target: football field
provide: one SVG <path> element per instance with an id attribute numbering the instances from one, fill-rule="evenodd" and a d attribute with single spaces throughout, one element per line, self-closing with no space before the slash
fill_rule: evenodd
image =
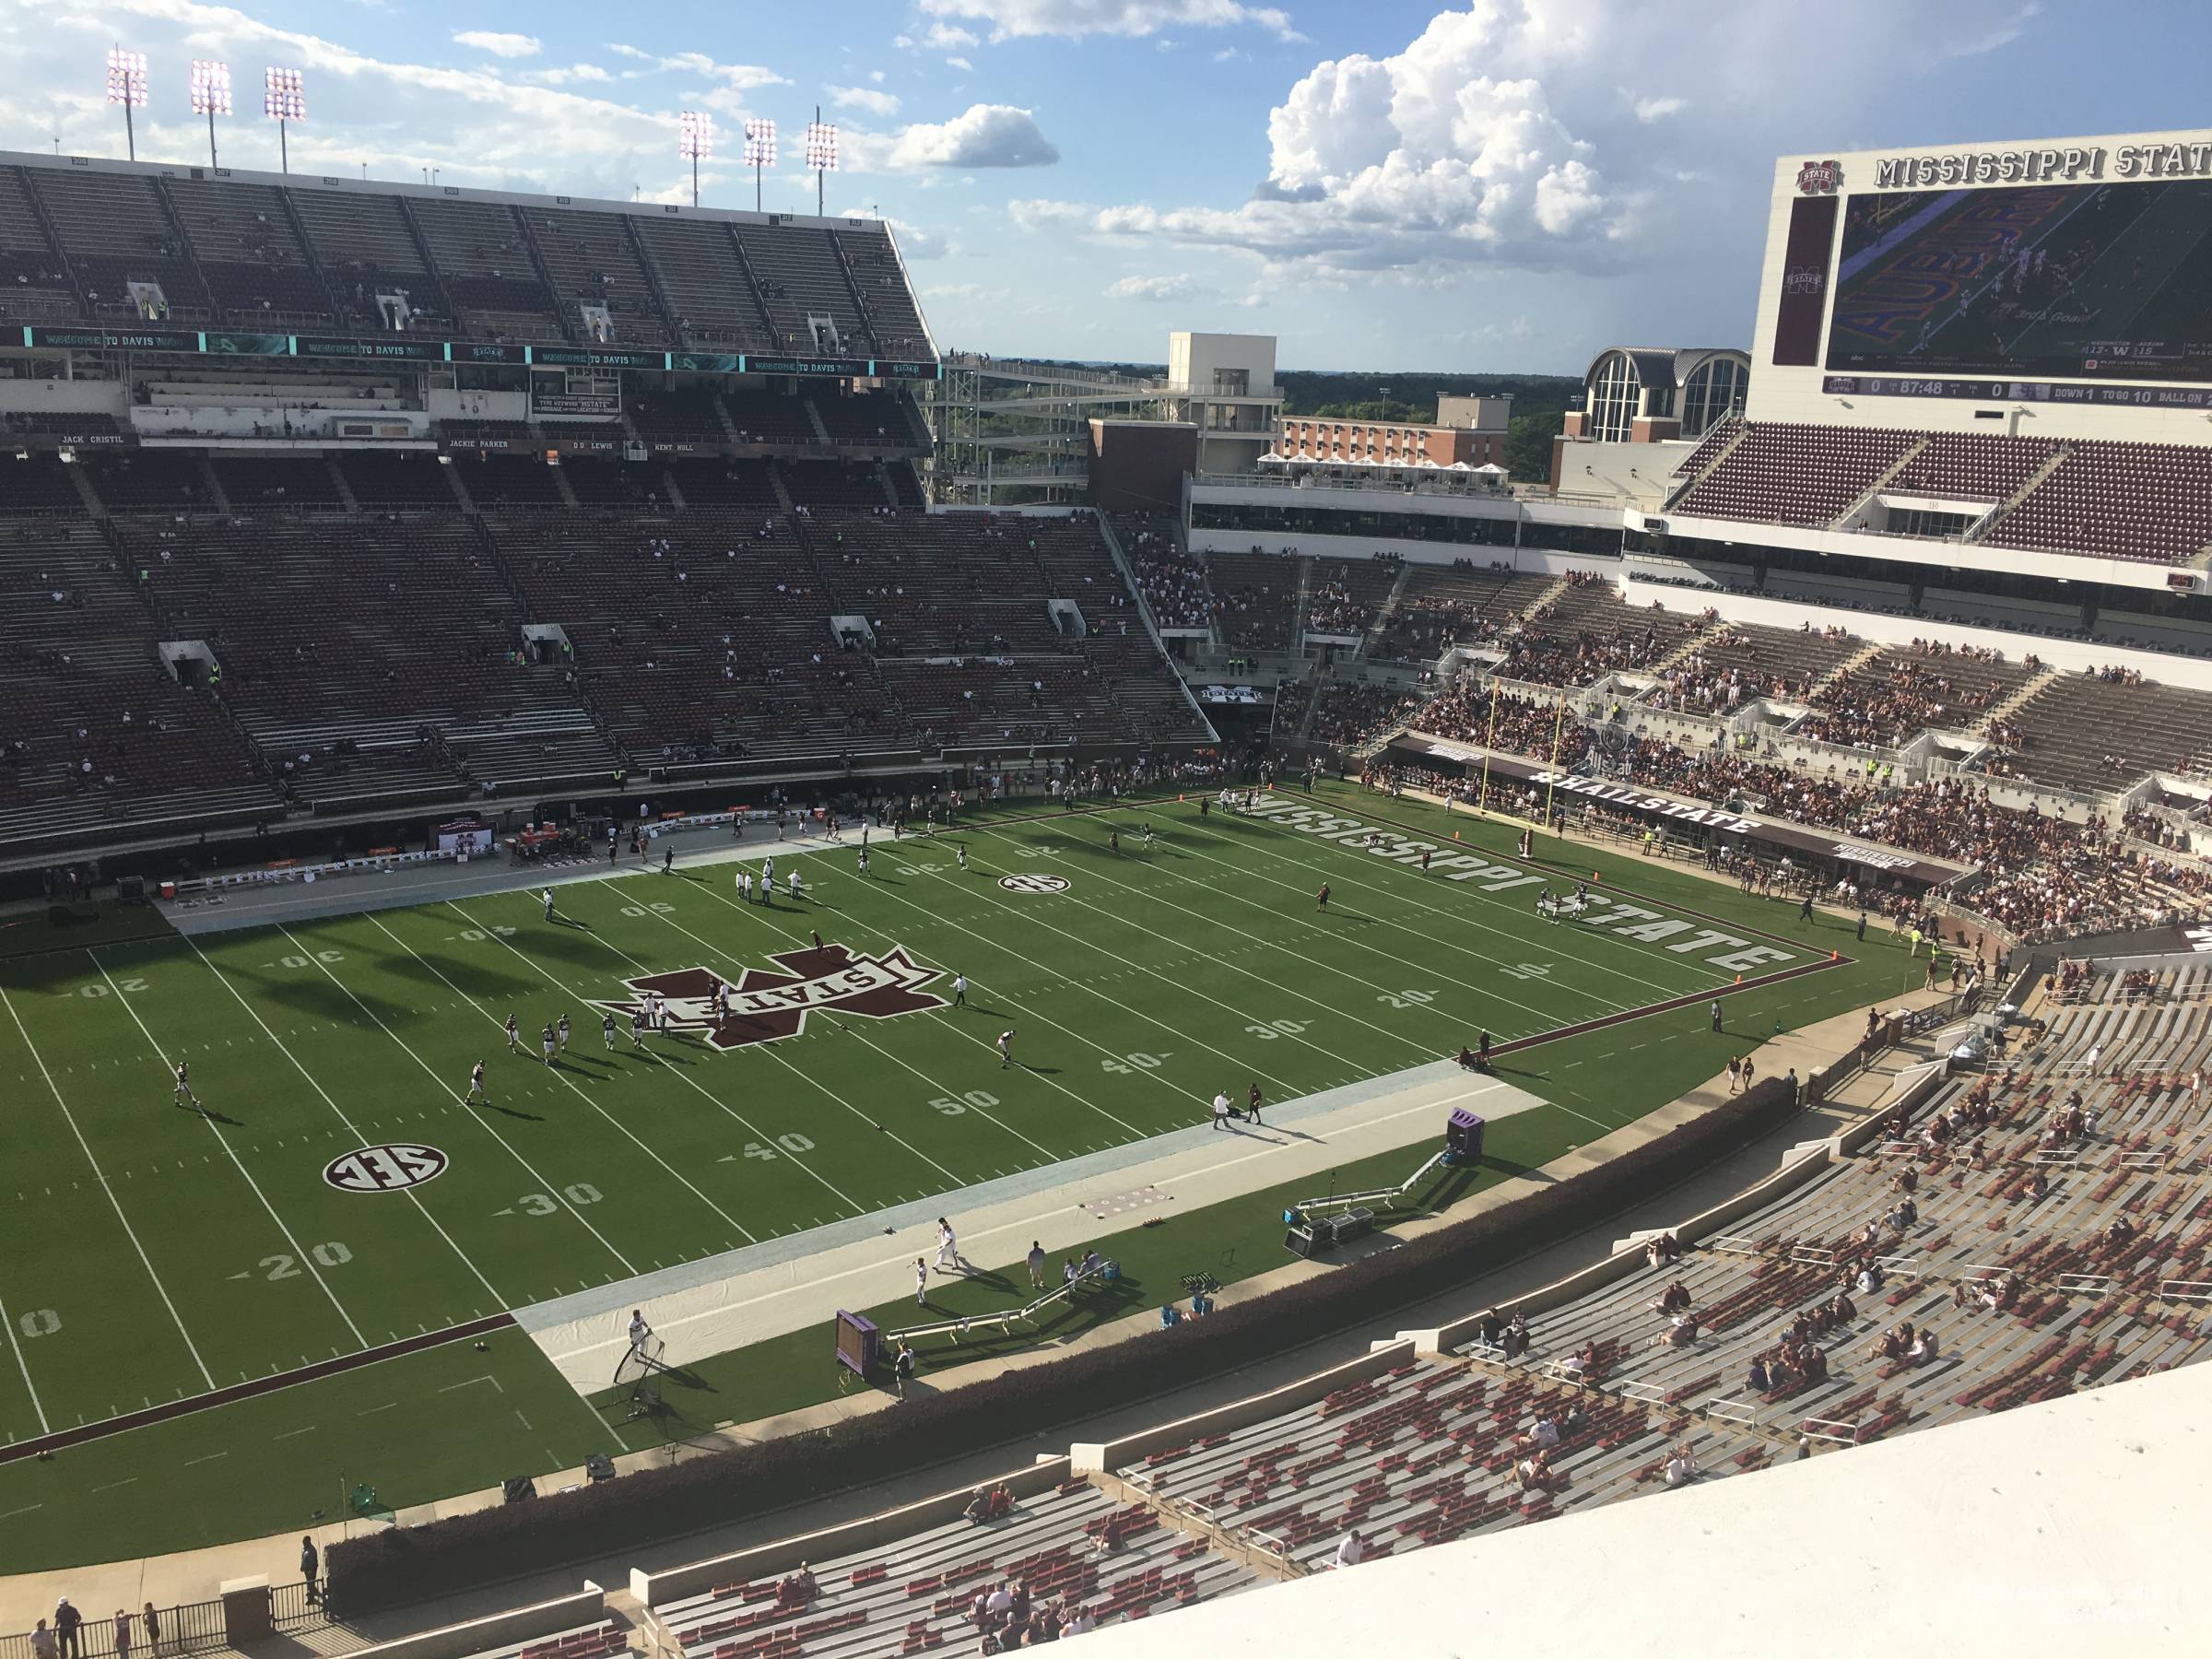
<path id="1" fill-rule="evenodd" d="M 1103 813 L 988 818 L 931 840 L 873 838 L 865 877 L 854 844 L 779 859 L 773 905 L 741 902 L 727 861 L 563 881 L 550 921 L 535 889 L 247 929 L 26 952 L 0 960 L 0 1551 L 26 1569 L 297 1528 L 360 1480 L 400 1506 L 647 1443 L 621 1417 L 577 1395 L 504 1317 L 510 1311 L 1204 1122 L 1216 1090 L 1282 1100 L 1434 1061 L 1488 1030 L 1547 1107 L 1514 1121 L 1534 1162 L 1659 1107 L 1768 1035 L 1897 991 L 1902 954 L 1654 863 L 1542 843 L 1533 867 L 1509 855 L 1517 829 L 1327 786 L 1234 818 L 1171 800 Z M 1587 910 L 1555 924 L 1534 902 L 1602 871 Z M 629 1011 L 649 991 L 665 997 L 670 1027 L 633 1044 Z M 539 1032 L 566 1014 L 569 1046 L 546 1065 Z M 746 1421 L 760 1404 L 733 1385 L 715 1414 Z M 1727 1032 L 1709 1031 L 1706 999 L 1725 992 Z M 189 1063 L 193 1101 L 172 1092 L 177 1061 Z M 731 986 L 732 1012 L 711 1011 L 713 983 Z"/>

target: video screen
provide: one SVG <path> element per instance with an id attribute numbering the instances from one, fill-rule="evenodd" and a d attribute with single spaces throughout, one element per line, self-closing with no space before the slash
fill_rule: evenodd
<path id="1" fill-rule="evenodd" d="M 1854 194 L 1846 203 L 1825 364 L 1831 371 L 1935 376 L 1947 374 L 2192 382 L 2212 381 L 2212 180 L 2184 180 Z"/>

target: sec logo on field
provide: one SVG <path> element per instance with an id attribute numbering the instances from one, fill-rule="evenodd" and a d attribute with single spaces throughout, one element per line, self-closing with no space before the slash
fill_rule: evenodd
<path id="1" fill-rule="evenodd" d="M 366 1147 L 334 1159 L 324 1170 L 324 1180 L 332 1186 L 345 1192 L 363 1194 L 397 1191 L 422 1185 L 445 1171 L 450 1159 L 438 1148 L 412 1143 L 395 1143 Z"/>
<path id="2" fill-rule="evenodd" d="M 1013 892 L 1030 894 L 1053 894 L 1067 891 L 1071 885 L 1069 879 L 1054 875 L 1037 873 L 1021 873 L 1000 877 L 998 884 L 1001 888 Z"/>

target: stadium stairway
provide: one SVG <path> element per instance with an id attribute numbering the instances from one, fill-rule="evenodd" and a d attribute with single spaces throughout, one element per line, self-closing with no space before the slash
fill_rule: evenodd
<path id="1" fill-rule="evenodd" d="M 1364 635 L 1354 657 L 1355 662 L 1365 662 L 1378 645 L 1396 612 L 1410 583 L 1415 567 L 1409 562 L 1402 562 L 1389 592 L 1376 608 L 1376 613 Z"/>
<path id="2" fill-rule="evenodd" d="M 2066 459 L 2070 452 L 2062 446 L 2053 451 L 2018 488 L 1971 531 L 1965 539 L 1968 544 L 1981 543 L 2004 522 L 2013 510 L 2035 492 Z"/>
<path id="3" fill-rule="evenodd" d="M 1751 430 L 1749 423 L 1739 419 L 1732 435 L 1697 472 L 1682 477 L 1665 499 L 1665 509 L 1670 512 L 1697 488 L 1727 460 L 1736 448 L 1746 441 Z"/>
<path id="4" fill-rule="evenodd" d="M 1860 649 L 1821 676 L 1807 691 L 1806 701 L 1817 705 L 1825 691 L 1845 676 L 1858 672 L 1881 655 L 1885 648 L 1878 642 L 1865 642 Z"/>
<path id="5" fill-rule="evenodd" d="M 2059 669 L 2045 666 L 2023 683 L 1999 702 L 1982 713 L 1981 725 L 1985 730 L 1996 724 L 2008 720 L 2013 713 L 2024 708 L 2039 695 L 2061 677 Z M 2165 850 L 2154 850 L 2159 856 L 2165 856 Z"/>
<path id="6" fill-rule="evenodd" d="M 1293 608 L 1290 636 L 1287 644 L 1278 644 L 1278 649 L 1287 649 L 1294 653 L 1301 653 L 1311 605 L 1312 580 L 1317 560 L 1312 557 L 1298 556 L 1299 587 Z"/>
<path id="7" fill-rule="evenodd" d="M 1930 441 L 1924 436 L 1914 441 L 1888 468 L 1882 473 L 1830 523 L 1830 528 L 1840 529 L 1847 527 L 1855 517 L 1865 510 L 1886 488 L 1928 449 Z"/>

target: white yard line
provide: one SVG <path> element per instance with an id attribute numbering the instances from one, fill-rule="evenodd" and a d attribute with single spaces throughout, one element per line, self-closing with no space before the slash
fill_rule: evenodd
<path id="1" fill-rule="evenodd" d="M 1212 959 L 1220 966 L 1265 986 L 1284 996 L 1304 1003 L 1331 1016 L 1350 1020 L 1368 1029 L 1394 1043 L 1412 1049 L 1427 1059 L 1435 1058 L 1435 1049 L 1405 1034 L 1376 1024 L 1308 992 L 1301 992 L 1233 962 L 1224 955 Z M 1168 977 L 1145 965 L 1119 955 L 1093 940 L 1084 942 L 1088 949 L 1124 963 L 1128 967 L 1171 985 L 1186 996 L 1200 996 L 1246 1023 L 1265 1024 L 1265 1017 L 1237 1010 L 1231 1006 Z M 1218 928 L 1220 923 L 1109 877 L 1097 876 L 1098 879 L 1199 921 L 1204 928 Z M 1274 947 L 1286 956 L 1294 957 L 1325 971 L 1336 973 L 1379 992 L 1391 990 L 1278 944 Z M 1073 903 L 1089 912 L 1142 927 L 1142 924 L 1133 915 L 1120 915 L 1077 898 L 1070 892 L 1054 895 L 1058 899 Z M 1326 1044 L 1312 1041 L 1303 1035 L 1283 1032 L 1288 1040 L 1335 1060 L 1339 1057 Z M 1156 935 L 1176 945 L 1204 950 L 1203 943 L 1181 940 L 1168 935 Z M 1002 831 L 985 831 L 995 838 L 1009 841 L 1015 839 Z M 1267 910 L 1269 916 L 1280 916 L 1278 911 Z"/>
<path id="2" fill-rule="evenodd" d="M 10 1346 L 24 1381 L 42 1434 L 51 1432 L 51 1429 L 18 1342 L 14 1320 L 8 1314 L 4 1301 L 0 1301 L 0 1322 L 6 1324 Z"/>
<path id="3" fill-rule="evenodd" d="M 677 1077 L 728 1115 L 763 1145 L 782 1146 L 775 1137 L 761 1130 L 702 1084 L 688 1076 L 686 1068 L 677 1067 Z M 782 1153 L 855 1213 L 865 1213 L 866 1207 L 841 1191 L 805 1158 L 782 1147 Z M 514 953 L 545 978 L 559 982 L 527 953 L 521 950 L 510 939 L 476 922 L 458 903 L 449 902 L 449 906 L 492 939 Z M 648 965 L 592 932 L 593 940 L 641 971 Z"/>
<path id="4" fill-rule="evenodd" d="M 176 1326 L 194 1363 L 211 1391 L 217 1387 L 206 1366 L 106 1177 L 84 1136 L 42 1058 L 32 1042 L 5 987 L 0 987 L 0 1006 L 5 1006 L 80 1147 Z"/>
<path id="5" fill-rule="evenodd" d="M 1133 1137 L 1141 1137 L 1146 1132 L 1059 1082 L 1056 1078 L 1033 1072 L 1029 1074 L 1088 1110 L 1107 1119 L 1126 1132 Z M 712 897 L 728 907 L 742 911 L 761 910 L 764 913 L 762 919 L 766 924 L 795 943 L 799 943 L 795 935 L 783 929 L 769 918 L 773 912 L 766 912 L 765 907 L 746 906 L 729 899 L 711 882 L 705 885 L 705 890 Z M 948 1027 L 956 1035 L 993 1054 L 996 1054 L 996 1046 L 992 1041 L 953 1024 Z M 870 924 L 855 921 L 848 916 L 847 920 L 865 933 L 873 935 L 888 944 L 895 945 L 899 943 L 895 936 L 879 927 Z M 885 887 L 873 886 L 867 890 L 889 897 L 920 912 L 926 918 L 930 918 L 932 914 L 900 897 Z M 1036 1017 L 1044 1023 L 1065 1031 L 1066 1028 L 1044 1016 Z M 1202 1103 L 1205 1098 L 1177 1088 L 1176 1092 L 1184 1094 L 1188 1098 Z M 971 1106 L 971 1110 L 988 1117 L 992 1114 L 986 1110 Z M 935 919 L 946 922 L 947 925 L 958 926 L 960 925 L 940 917 Z M 984 989 L 981 982 L 971 982 L 975 989 Z M 1014 998 L 1003 998 L 1018 1008 L 1019 1005 Z M 1112 1055 L 1112 1051 L 1100 1047 L 1100 1053 Z M 943 1090 L 947 1094 L 958 1094 L 958 1090 Z M 1057 1158 L 1064 1155 L 1047 1153 L 1048 1157 Z M 970 932 L 966 928 L 961 928 L 961 932 Z M 1019 1133 L 1009 1128 L 1009 1133 Z M 1112 1055 L 1118 1061 L 1122 1056 Z M 841 918 L 845 913 L 840 912 Z M 1045 1148 L 1038 1147 L 1041 1152 Z M 1030 1142 L 1034 1147 L 1036 1142 Z"/>
<path id="6" fill-rule="evenodd" d="M 253 1020 L 361 1146 L 371 1144 L 342 1109 L 253 1007 L 188 935 L 184 939 L 194 953 Z M 411 1187 L 403 1194 L 475 1277 L 498 1307 L 506 1308 L 511 1304 L 492 1284 L 474 1261 L 423 1204 L 419 1193 Z"/>
<path id="7" fill-rule="evenodd" d="M 316 952 L 307 948 L 288 928 L 279 924 L 279 930 L 305 959 L 312 962 L 390 1038 L 402 1048 L 455 1104 L 507 1151 L 545 1194 L 550 1194 L 632 1276 L 639 1269 L 566 1199 L 560 1186 L 546 1178 L 487 1118 L 468 1109 L 465 1094 L 449 1092 L 435 1071 L 412 1045 L 394 1032 L 359 995 L 335 976 Z"/>
<path id="8" fill-rule="evenodd" d="M 551 1075 L 572 1092 L 748 1241 L 757 1241 L 756 1237 L 618 1119 L 605 1110 L 562 1071 L 555 1070 Z M 440 981 L 498 1028 L 503 1030 L 503 1021 L 449 979 L 372 914 L 364 917 Z"/>
<path id="9" fill-rule="evenodd" d="M 959 1098 L 970 1112 L 982 1116 L 1038 1152 L 1046 1161 L 1055 1161 L 1062 1157 L 984 1110 L 966 1101 L 958 1089 L 928 1076 L 868 1037 L 854 1022 L 841 1028 L 874 1051 L 917 1077 L 938 1097 Z M 862 1121 L 874 1126 L 876 1122 L 818 1079 L 786 1060 L 772 1042 L 757 1045 L 769 1058 L 776 1060 L 799 1078 L 818 1089 Z M 737 965 L 727 952 L 663 912 L 648 910 L 649 913 L 708 949 L 725 967 Z M 957 1186 L 964 1184 L 963 1179 L 888 1127 L 883 1132 Z M 784 937 L 798 946 L 810 944 L 785 932 Z M 705 889 L 716 899 L 723 898 L 709 882 Z M 739 910 L 763 907 L 745 907 L 724 900 Z"/>
<path id="10" fill-rule="evenodd" d="M 1525 936 L 1485 924 L 1465 911 L 1436 906 L 1406 896 L 1406 901 L 1437 916 L 1449 919 L 1487 933 L 1526 944 Z M 1631 953 L 1640 953 L 1668 965 L 1680 965 L 1695 960 L 1677 954 L 1670 956 L 1665 947 L 1609 934 L 1622 948 Z M 1671 988 L 1594 959 L 1576 959 L 1602 972 L 1631 980 L 1648 988 L 1661 991 L 1665 997 L 1683 994 L 1700 988 L 1695 985 L 1679 989 Z M 1310 803 L 1301 797 L 1277 792 L 1275 798 L 1346 818 L 1352 823 L 1361 820 L 1336 803 L 1322 804 L 1317 797 Z M 1818 955 L 1815 948 L 1776 936 L 1761 936 L 1755 933 L 1753 938 L 1759 942 L 1778 947 L 1785 947 L 1811 959 Z M 1336 866 L 1318 864 L 1311 860 L 1292 857 L 1286 853 L 1263 850 L 1265 855 L 1325 875 Z M 1245 821 L 1265 823 L 1287 835 L 1306 833 L 1297 826 L 1277 822 L 1275 815 L 1262 814 Z M 1495 854 L 1467 847 L 1463 843 L 1460 848 L 1470 856 L 1481 857 L 1501 865 L 1509 863 L 1518 855 Z M 1602 898 L 1618 905 L 1634 901 L 1619 895 L 1622 889 L 1594 888 L 1593 899 Z M 1653 900 L 1652 903 L 1687 918 L 1688 913 L 1683 905 L 1666 900 Z M 1330 841 L 1320 836 L 1308 836 L 1349 855 L 1357 849 L 1343 841 Z M 1346 877 L 1347 884 L 1380 892 L 1384 890 L 1375 883 L 1355 877 Z M 1199 826 L 1198 832 L 1209 839 L 1231 845 L 1237 844 L 1216 831 Z M 1468 948 L 1433 939 L 1429 935 L 1414 932 L 1413 935 L 1430 944 L 1442 943 L 1449 948 L 1465 950 Z M 1378 824 L 1378 828 L 1401 838 L 1421 840 L 1426 837 L 1405 837 L 1400 830 Z M 1477 888 L 1478 896 L 1502 905 L 1505 901 L 1497 895 L 1481 893 Z M 1595 853 L 1596 849 L 1580 848 L 1574 843 L 1562 843 L 1564 847 Z M 1451 850 L 1451 844 L 1440 841 L 1435 843 L 1441 850 Z M 1524 861 L 1520 867 L 1530 867 L 1530 875 L 1542 875 Z M 1562 869 L 1559 879 L 1571 879 Z M 1726 927 L 1715 925 L 1714 931 L 1727 932 Z M 1778 962 L 1774 967 L 1788 966 Z M 1710 925 L 1700 922 L 1699 926 Z"/>
<path id="11" fill-rule="evenodd" d="M 318 1269 L 314 1256 L 298 1240 L 213 1119 L 205 1111 L 198 1114 L 222 1147 L 290 1247 L 296 1260 L 305 1266 L 363 1349 L 371 1345 Z M 158 1067 L 167 1067 L 167 1058 L 140 1015 L 93 950 L 86 952 L 109 986 L 112 999 L 121 1003 L 141 1032 Z"/>

